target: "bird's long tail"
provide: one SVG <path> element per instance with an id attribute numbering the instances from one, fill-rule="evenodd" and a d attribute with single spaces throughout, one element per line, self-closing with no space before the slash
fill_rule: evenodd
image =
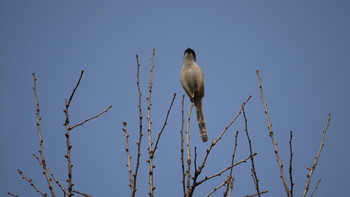
<path id="1" fill-rule="evenodd" d="M 206 142 L 208 140 L 206 128 L 206 125 L 202 109 L 202 105 L 201 101 L 196 101 L 198 102 L 195 102 L 197 117 L 200 133 L 201 139 L 202 137 L 203 142 Z"/>

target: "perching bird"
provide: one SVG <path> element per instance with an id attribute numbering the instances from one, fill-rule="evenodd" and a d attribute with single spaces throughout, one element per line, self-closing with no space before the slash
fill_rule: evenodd
<path id="1" fill-rule="evenodd" d="M 184 63 L 182 68 L 180 77 L 182 85 L 185 91 L 190 98 L 191 102 L 193 102 L 196 108 L 197 117 L 201 137 L 204 143 L 208 139 L 206 130 L 206 126 L 202 109 L 202 99 L 204 96 L 204 79 L 203 72 L 196 62 L 196 55 L 193 49 L 187 48 L 184 53 Z"/>

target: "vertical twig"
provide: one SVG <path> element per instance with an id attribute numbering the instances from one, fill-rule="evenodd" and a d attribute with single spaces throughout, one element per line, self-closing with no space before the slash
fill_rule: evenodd
<path id="1" fill-rule="evenodd" d="M 256 192 L 257 190 L 257 195 L 260 197 L 259 179 L 258 178 L 256 172 L 255 164 L 254 161 L 254 157 L 252 157 L 251 160 L 251 175 L 253 179 L 255 186 Z M 249 146 L 250 154 L 251 156 L 253 153 L 253 151 L 250 137 L 248 131 L 248 119 L 247 119 L 244 106 L 243 107 L 243 115 L 245 123 L 245 130 Z"/>
<path id="2" fill-rule="evenodd" d="M 233 172 L 233 168 L 231 168 L 230 171 L 228 178 L 227 186 L 226 187 L 226 191 L 224 193 L 224 197 L 228 196 L 230 197 L 232 193 L 233 187 L 233 182 L 234 180 L 232 176 Z M 235 137 L 235 141 L 232 155 L 231 166 L 235 163 L 234 162 L 236 151 L 238 144 L 238 137 L 239 131 L 236 131 Z"/>
<path id="3" fill-rule="evenodd" d="M 36 83 L 37 79 L 34 72 L 32 74 L 34 82 L 33 89 L 36 103 L 36 107 L 37 125 L 36 123 L 37 127 L 39 140 L 39 152 L 41 159 L 41 161 L 40 161 L 43 165 L 42 164 L 43 170 L 43 174 L 44 174 L 50 190 L 52 197 L 55 197 L 55 193 L 52 184 L 52 179 L 50 178 L 48 173 L 46 169 L 46 162 L 44 154 L 43 143 L 44 142 L 42 137 L 41 130 L 41 123 L 40 108 L 39 101 L 37 93 Z"/>
<path id="4" fill-rule="evenodd" d="M 277 146 L 277 143 L 274 137 L 274 133 L 272 127 L 272 125 L 270 119 L 266 102 L 265 102 L 263 93 L 261 77 L 260 78 L 259 70 L 257 70 L 256 73 L 258 78 L 260 93 L 260 97 L 262 101 L 267 122 L 269 130 L 269 135 L 271 138 L 273 145 L 275 154 L 279 168 L 281 176 L 280 177 L 282 180 L 286 193 L 288 197 L 291 197 L 289 188 L 288 187 L 286 179 L 284 174 L 283 165 L 280 158 L 279 153 Z"/>
<path id="5" fill-rule="evenodd" d="M 309 185 L 314 171 L 315 171 L 316 166 L 321 153 L 324 146 L 325 137 L 328 129 L 331 117 L 331 116 L 330 112 L 328 115 L 328 119 L 325 128 L 322 133 L 322 137 L 320 146 L 317 154 L 311 167 L 311 168 L 307 169 L 309 170 L 309 173 L 307 175 L 307 179 L 306 184 L 302 197 L 305 197 L 309 189 Z"/>
<path id="6" fill-rule="evenodd" d="M 294 132 L 290 131 L 290 139 L 289 143 L 290 147 L 290 163 L 289 167 L 290 181 L 290 191 L 291 197 L 293 197 L 294 185 L 292 173 L 293 153 L 292 145 L 293 133 Z"/>
<path id="7" fill-rule="evenodd" d="M 315 187 L 310 196 L 311 197 L 313 197 L 314 194 L 318 188 L 319 183 L 320 185 L 321 180 L 320 178 L 317 182 Z"/>
<path id="8" fill-rule="evenodd" d="M 136 188 L 137 183 L 137 179 L 138 171 L 140 165 L 141 149 L 141 143 L 143 135 L 143 131 L 142 130 L 143 126 L 142 119 L 143 121 L 142 108 L 142 94 L 140 88 L 140 76 L 139 78 L 140 72 L 140 66 L 141 66 L 139 62 L 138 55 L 136 55 L 137 67 L 137 82 L 138 96 L 138 100 L 139 118 L 139 136 L 137 144 L 137 159 L 135 168 L 135 172 L 133 176 L 133 182 L 134 180 L 133 186 L 134 184 L 134 189 L 132 192 L 132 197 L 134 197 L 136 194 L 137 186 Z"/>
<path id="9" fill-rule="evenodd" d="M 149 196 L 152 197 L 154 196 L 154 191 L 155 189 L 153 179 L 153 171 L 154 167 L 153 160 L 154 154 L 153 150 L 152 133 L 152 129 L 151 124 L 152 126 L 151 115 L 151 98 L 153 83 L 153 77 L 154 63 L 155 49 L 153 49 L 152 56 L 152 65 L 150 71 L 149 85 L 147 101 L 148 101 L 147 113 L 148 127 L 148 139 L 149 161 L 148 159 L 149 167 L 149 183 L 150 189 Z"/>
<path id="10" fill-rule="evenodd" d="M 195 155 L 194 160 L 194 170 L 197 171 L 197 156 L 198 156 L 197 152 L 197 148 L 195 145 L 194 152 Z"/>
<path id="11" fill-rule="evenodd" d="M 67 158 L 68 172 L 68 176 L 67 180 L 68 186 L 67 193 L 68 191 L 68 197 L 70 197 L 74 195 L 72 191 L 73 189 L 72 172 L 73 165 L 71 161 L 71 152 L 72 146 L 70 142 L 70 132 L 72 128 L 69 125 L 70 122 L 69 117 L 69 108 L 75 93 L 79 85 L 81 80 L 84 73 L 84 70 L 82 70 L 78 81 L 68 101 L 67 102 L 67 98 L 65 102 L 65 107 L 64 111 L 65 115 L 66 116 L 64 125 L 66 128 L 66 134 L 65 132 L 66 141 L 67 153 L 65 156 L 66 160 Z"/>
<path id="12" fill-rule="evenodd" d="M 186 138 L 187 156 L 187 168 L 186 172 L 187 178 L 187 188 L 186 195 L 187 197 L 192 196 L 191 185 L 191 157 L 190 140 L 190 119 L 193 106 L 193 104 L 191 101 L 190 108 L 188 114 L 187 122 L 186 133 Z"/>
<path id="13" fill-rule="evenodd" d="M 135 190 L 135 187 L 133 177 L 131 166 L 131 156 L 129 146 L 129 134 L 127 132 L 127 123 L 125 122 L 123 122 L 123 129 L 122 129 L 124 133 L 125 137 L 125 145 L 127 157 L 127 165 L 129 177 L 129 186 L 131 190 L 132 195 L 133 194 Z"/>
<path id="14" fill-rule="evenodd" d="M 181 121 L 181 128 L 180 132 L 181 140 L 180 144 L 181 148 L 180 150 L 181 154 L 181 158 L 182 174 L 182 181 L 183 191 L 184 197 L 186 196 L 186 181 L 185 183 L 186 178 L 184 156 L 184 135 L 183 131 L 184 127 L 184 100 L 185 96 L 183 93 L 182 97 L 182 101 L 181 104 L 182 108 L 181 113 L 182 116 Z"/>

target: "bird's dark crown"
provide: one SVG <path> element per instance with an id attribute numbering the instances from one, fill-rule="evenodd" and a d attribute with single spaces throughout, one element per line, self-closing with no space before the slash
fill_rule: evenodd
<path id="1" fill-rule="evenodd" d="M 196 60 L 196 55 L 193 49 L 189 48 L 187 48 L 184 53 L 184 55 L 187 53 L 192 54 L 194 58 L 195 62 Z"/>

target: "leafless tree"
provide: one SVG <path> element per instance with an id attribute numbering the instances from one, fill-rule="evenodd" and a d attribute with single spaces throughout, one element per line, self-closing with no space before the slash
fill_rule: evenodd
<path id="1" fill-rule="evenodd" d="M 191 102 L 186 117 L 185 110 L 185 96 L 182 94 L 181 107 L 180 147 L 179 145 L 180 154 L 182 177 L 181 182 L 184 197 L 190 197 L 195 196 L 195 191 L 205 182 L 222 177 L 220 183 L 212 187 L 206 196 L 210 196 L 219 191 L 222 191 L 225 197 L 231 196 L 234 189 L 234 182 L 233 171 L 236 166 L 249 162 L 251 171 L 250 175 L 256 190 L 245 196 L 247 197 L 260 196 L 269 192 L 266 189 L 260 188 L 258 174 L 255 161 L 257 154 L 253 149 L 254 139 L 252 139 L 249 133 L 249 127 L 247 115 L 245 108 L 251 98 L 249 95 L 238 109 L 237 113 L 223 128 L 219 135 L 210 142 L 204 152 L 205 153 L 201 161 L 198 161 L 198 147 L 191 147 L 190 125 L 193 106 Z M 122 129 L 125 139 L 126 164 L 129 177 L 130 196 L 135 197 L 137 193 L 139 170 L 145 164 L 141 162 L 141 152 L 145 147 L 148 151 L 147 163 L 148 165 L 148 178 L 149 190 L 148 195 L 151 197 L 156 196 L 154 192 L 156 188 L 154 179 L 158 177 L 154 170 L 155 166 L 154 160 L 157 150 L 161 148 L 160 144 L 161 136 L 165 132 L 174 102 L 176 98 L 175 92 L 165 113 L 161 129 L 154 135 L 152 124 L 153 125 L 151 114 L 152 108 L 153 77 L 155 65 L 155 49 L 153 49 L 149 74 L 147 94 L 147 108 L 146 112 L 143 111 L 142 92 L 140 84 L 144 81 L 140 77 L 140 69 L 141 65 L 139 61 L 138 55 L 136 55 L 136 80 L 138 96 L 137 108 L 138 107 L 139 130 L 135 147 L 129 143 L 128 123 L 124 121 Z M 70 107 L 80 83 L 83 77 L 84 71 L 81 71 L 79 78 L 68 99 L 65 100 L 65 106 L 64 110 L 65 118 L 64 124 L 65 128 L 66 148 L 66 153 L 64 156 L 67 161 L 67 187 L 64 187 L 48 166 L 48 163 L 45 158 L 44 145 L 44 140 L 42 136 L 40 107 L 37 86 L 37 78 L 33 72 L 33 79 L 34 83 L 33 88 L 35 101 L 37 122 L 36 123 L 39 142 L 39 154 L 33 154 L 43 172 L 48 188 L 49 194 L 46 193 L 34 183 L 34 181 L 25 175 L 23 171 L 18 169 L 19 174 L 36 192 L 42 196 L 56 196 L 56 192 L 53 186 L 55 183 L 65 196 L 71 197 L 76 194 L 87 197 L 91 197 L 91 195 L 74 189 L 72 150 L 71 133 L 72 130 L 100 116 L 108 111 L 112 106 L 108 107 L 101 112 L 94 116 L 75 124 L 70 124 Z M 205 174 L 203 170 L 207 167 L 212 151 L 221 140 L 234 123 L 236 123 L 239 116 L 243 116 L 245 137 L 247 138 L 249 154 L 238 160 L 236 153 L 238 149 L 239 131 L 236 131 L 232 145 L 232 153 L 227 156 L 232 159 L 224 168 Z M 293 170 L 293 132 L 290 130 L 289 147 L 289 184 L 286 176 L 272 125 L 263 90 L 262 81 L 259 71 L 256 71 L 259 85 L 260 95 L 263 106 L 268 128 L 268 135 L 271 139 L 272 145 L 272 150 L 275 155 L 282 183 L 287 197 L 293 197 L 294 193 Z M 329 113 L 326 125 L 322 133 L 322 137 L 319 149 L 307 175 L 306 183 L 302 196 L 305 197 L 310 188 L 311 179 L 314 173 L 325 142 L 325 137 L 330 123 L 331 115 Z M 147 143 L 143 143 L 144 129 L 143 120 L 144 114 L 146 114 L 147 124 Z M 136 149 L 136 163 L 132 164 L 132 155 L 130 149 Z M 310 196 L 314 195 L 322 180 L 318 180 Z M 11 192 L 8 192 L 8 196 L 19 196 Z"/>

